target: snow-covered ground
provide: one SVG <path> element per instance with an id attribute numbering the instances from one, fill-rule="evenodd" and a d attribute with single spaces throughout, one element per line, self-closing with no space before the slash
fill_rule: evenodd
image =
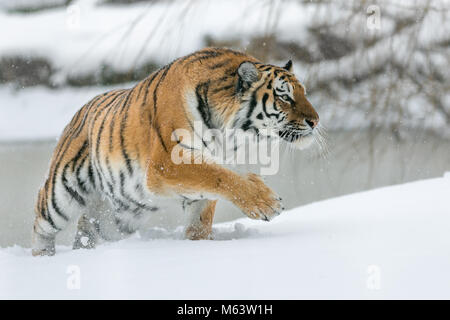
<path id="1" fill-rule="evenodd" d="M 0 141 L 11 141 L 24 140 L 28 141 L 56 139 L 62 132 L 64 128 L 70 121 L 76 111 L 98 94 L 105 92 L 115 87 L 100 87 L 66 88 L 57 90 L 41 87 L 36 87 L 24 89 L 18 91 L 14 89 L 0 86 Z M 132 84 L 119 86 L 123 88 L 130 88 Z"/>
<path id="2" fill-rule="evenodd" d="M 31 258 L 29 249 L 14 247 L 0 250 L 0 298 L 193 298 L 224 299 L 336 298 L 450 298 L 450 173 L 445 177 L 379 189 L 315 203 L 286 212 L 270 223 L 242 219 L 236 222 L 217 225 L 215 231 L 216 241 L 182 241 L 182 230 L 171 233 L 161 230 L 152 230 L 145 234 L 121 242 L 103 245 L 95 250 L 72 251 L 67 247 L 59 247 L 55 257 Z"/>

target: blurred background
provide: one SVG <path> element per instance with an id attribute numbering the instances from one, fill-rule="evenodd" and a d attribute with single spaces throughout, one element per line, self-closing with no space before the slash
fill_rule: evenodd
<path id="1" fill-rule="evenodd" d="M 310 150 L 282 155 L 279 174 L 267 178 L 268 184 L 282 196 L 287 207 L 291 208 L 323 199 L 383 186 L 440 176 L 450 168 L 450 1 L 426 0 L 355 1 L 347 0 L 93 0 L 0 0 L 0 248 L 16 244 L 29 246 L 34 204 L 39 186 L 43 183 L 51 154 L 59 135 L 74 113 L 93 96 L 116 87 L 130 87 L 156 69 L 176 58 L 207 46 L 223 46 L 245 51 L 268 63 L 283 65 L 287 60 L 293 59 L 296 77 L 306 85 L 309 99 L 318 111 L 323 125 L 327 130 L 327 146 Z M 183 217 L 179 211 L 155 216 L 153 224 L 171 229 L 183 223 Z M 224 221 L 242 217 L 238 210 L 226 203 L 220 203 L 215 221 Z M 60 244 L 71 243 L 73 227 L 60 236 Z"/>

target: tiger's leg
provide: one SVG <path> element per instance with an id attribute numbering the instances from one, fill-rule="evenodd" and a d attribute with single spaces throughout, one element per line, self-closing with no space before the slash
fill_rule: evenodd
<path id="1" fill-rule="evenodd" d="M 32 237 L 32 256 L 55 255 L 55 238 L 58 233 L 66 228 L 70 221 L 84 209 L 81 205 L 74 200 L 70 201 L 61 190 L 57 190 L 54 195 L 49 194 L 50 200 L 49 198 L 42 200 L 43 204 L 39 203 L 36 208 L 36 216 L 33 228 Z M 45 190 L 41 190 L 40 194 L 46 193 Z"/>
<path id="2" fill-rule="evenodd" d="M 33 226 L 32 237 L 32 255 L 34 256 L 55 255 L 55 238 L 57 230 L 51 225 L 45 217 L 39 215 L 39 213 L 36 213 L 37 217 L 36 218 Z"/>
<path id="3" fill-rule="evenodd" d="M 183 195 L 198 194 L 205 199 L 213 200 L 220 198 L 228 200 L 241 209 L 250 218 L 268 221 L 280 214 L 283 209 L 281 202 L 281 198 L 272 191 L 263 181 L 260 177 L 254 174 L 241 175 L 218 165 L 205 163 L 197 164 L 174 164 L 166 163 L 162 171 L 160 165 L 153 166 L 149 166 L 147 177 L 147 185 L 149 189 L 155 191 L 162 190 L 166 192 L 168 190 Z"/>
<path id="4" fill-rule="evenodd" d="M 189 200 L 187 199 L 183 201 L 183 207 L 188 219 L 188 226 L 187 224 L 185 235 L 187 239 L 194 240 L 210 239 L 212 230 L 212 224 L 217 200 Z"/>
<path id="5" fill-rule="evenodd" d="M 99 239 L 99 223 L 97 219 L 89 217 L 86 213 L 79 218 L 78 225 L 74 243 L 73 244 L 73 249 L 94 249 Z"/>
<path id="6" fill-rule="evenodd" d="M 61 158 L 57 158 L 59 151 L 57 148 L 52 164 L 48 178 L 45 184 L 40 190 L 35 210 L 36 215 L 32 233 L 32 254 L 35 256 L 55 254 L 55 238 L 58 233 L 66 228 L 71 220 L 90 210 L 92 193 L 95 183 L 92 178 L 92 168 L 90 162 L 86 143 L 77 144 L 73 142 L 65 151 L 66 151 Z"/>

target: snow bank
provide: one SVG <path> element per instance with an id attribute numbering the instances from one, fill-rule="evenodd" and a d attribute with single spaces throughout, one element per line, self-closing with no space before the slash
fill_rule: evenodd
<path id="1" fill-rule="evenodd" d="M 0 87 L 0 141 L 6 141 L 25 140 L 29 141 L 36 140 L 54 139 L 60 135 L 65 127 L 70 121 L 76 111 L 98 94 L 111 90 L 114 87 L 101 87 L 65 88 L 57 90 L 41 87 L 28 88 L 18 91 L 9 87 Z M 120 87 L 132 87 L 131 83 L 129 86 L 123 85 Z"/>
<path id="2" fill-rule="evenodd" d="M 172 233 L 159 229 L 120 242 L 103 245 L 95 250 L 72 251 L 66 247 L 59 247 L 55 257 L 31 258 L 29 249 L 17 247 L 0 250 L 0 298 L 132 298 L 185 299 L 206 298 L 210 299 L 349 298 L 450 298 L 450 237 L 449 233 L 450 219 L 450 174 L 445 177 L 359 193 L 309 205 L 286 212 L 270 223 L 242 219 L 235 223 L 220 224 L 215 227 L 215 241 L 182 241 L 182 229 Z"/>
<path id="3" fill-rule="evenodd" d="M 48 58 L 61 73 L 79 74 L 98 69 L 104 62 L 118 70 L 127 70 L 138 65 L 147 59 L 151 59 L 163 65 L 178 57 L 192 52 L 204 46 L 205 36 L 239 37 L 245 39 L 246 36 L 266 33 L 268 25 L 260 20 L 273 10 L 281 16 L 276 30 L 283 36 L 300 37 L 305 30 L 306 23 L 313 19 L 312 10 L 297 2 L 291 1 L 283 3 L 283 10 L 280 10 L 280 3 L 261 5 L 259 0 L 239 0 L 219 1 L 201 0 L 190 2 L 181 0 L 150 3 L 139 3 L 128 6 L 99 5 L 97 0 L 74 1 L 68 8 L 59 8 L 28 15 L 12 15 L 0 11 L 0 19 L 2 26 L 0 30 L 0 50 L 2 54 L 21 55 L 25 53 Z M 11 38 L 11 30 L 15 31 L 15 36 Z M 295 34 L 291 31 L 295 26 Z"/>

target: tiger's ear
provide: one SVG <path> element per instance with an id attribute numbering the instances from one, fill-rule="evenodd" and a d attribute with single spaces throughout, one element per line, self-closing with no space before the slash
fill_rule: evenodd
<path id="1" fill-rule="evenodd" d="M 293 71 L 293 67 L 292 60 L 289 60 L 283 68 L 288 71 L 291 72 Z"/>
<path id="2" fill-rule="evenodd" d="M 246 90 L 246 89 L 250 88 L 251 84 L 255 82 L 259 79 L 259 72 L 255 65 L 252 63 L 247 61 L 240 64 L 237 71 L 239 78 L 238 87 L 238 91 L 242 91 L 242 89 Z"/>

